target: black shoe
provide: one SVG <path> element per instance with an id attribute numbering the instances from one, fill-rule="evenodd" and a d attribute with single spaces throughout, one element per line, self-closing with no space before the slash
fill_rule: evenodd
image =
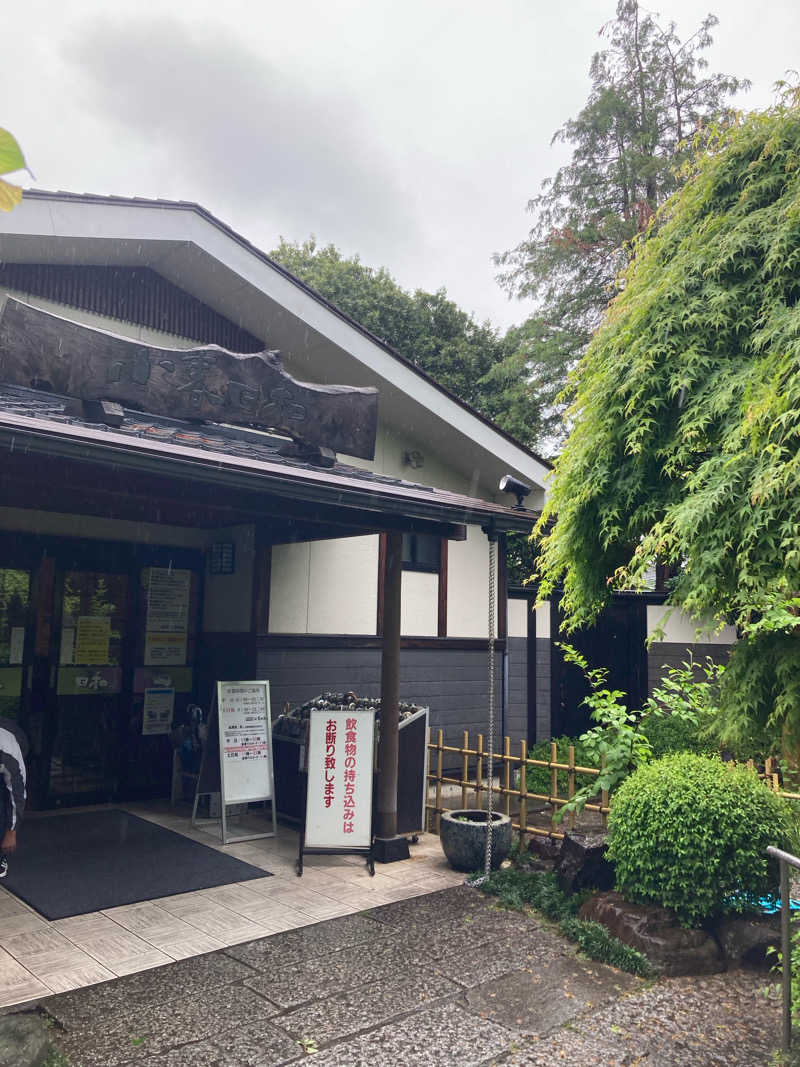
<path id="1" fill-rule="evenodd" d="M 8 870 L 8 860 L 4 855 L 0 860 L 0 879 L 6 877 Z"/>

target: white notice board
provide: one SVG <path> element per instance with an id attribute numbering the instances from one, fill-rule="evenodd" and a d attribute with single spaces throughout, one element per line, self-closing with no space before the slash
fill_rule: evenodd
<path id="1" fill-rule="evenodd" d="M 227 805 L 254 801 L 271 800 L 273 796 L 273 769 L 269 681 L 225 681 L 217 683 L 217 697 L 222 804 Z"/>
<path id="2" fill-rule="evenodd" d="M 304 849 L 370 849 L 372 832 L 372 797 L 375 712 L 370 710 L 321 710 L 312 710 L 310 717 L 307 770 L 308 774 Z"/>

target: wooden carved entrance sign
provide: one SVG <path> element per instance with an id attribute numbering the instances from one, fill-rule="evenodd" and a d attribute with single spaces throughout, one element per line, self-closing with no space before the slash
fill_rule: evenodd
<path id="1" fill-rule="evenodd" d="M 149 413 L 179 418 L 248 425 L 277 431 L 313 447 L 323 447 L 366 459 L 373 459 L 377 426 L 377 389 L 308 383 L 295 380 L 282 367 L 279 352 L 266 350 L 255 354 L 237 354 L 215 345 L 186 349 L 166 349 L 79 324 L 9 297 L 0 315 L 0 381 L 29 387 L 36 382 L 47 382 L 54 392 L 87 400 L 110 400 Z"/>

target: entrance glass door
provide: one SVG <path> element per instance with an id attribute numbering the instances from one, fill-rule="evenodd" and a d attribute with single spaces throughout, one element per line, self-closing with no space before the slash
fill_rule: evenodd
<path id="1" fill-rule="evenodd" d="M 109 572 L 69 570 L 64 573 L 56 608 L 57 630 L 57 664 L 52 664 L 51 677 L 55 674 L 55 715 L 51 716 L 49 754 L 49 791 L 51 804 L 110 800 L 119 793 L 121 744 L 124 722 L 123 680 L 129 624 L 129 575 Z"/>
<path id="2" fill-rule="evenodd" d="M 0 716 L 17 720 L 22 716 L 23 680 L 26 635 L 28 627 L 30 603 L 30 571 L 24 569 L 0 568 Z"/>

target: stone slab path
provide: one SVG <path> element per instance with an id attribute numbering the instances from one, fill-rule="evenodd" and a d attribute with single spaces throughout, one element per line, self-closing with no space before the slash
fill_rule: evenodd
<path id="1" fill-rule="evenodd" d="M 297 831 L 279 824 L 277 837 L 221 846 L 216 822 L 191 827 L 188 808 L 180 812 L 162 803 L 128 806 L 133 813 L 264 870 L 264 878 L 132 904 L 51 922 L 0 885 L 0 1010 L 59 993 L 154 968 L 197 955 L 462 883 L 464 877 L 448 867 L 437 836 L 426 834 L 412 848 L 410 860 L 379 867 L 372 878 L 359 856 L 307 857 L 302 880 L 294 873 L 298 846 Z"/>
<path id="2" fill-rule="evenodd" d="M 530 1067 L 567 1061 L 583 1065 L 670 1067 L 767 1064 L 779 1038 L 778 1000 L 762 994 L 768 979 L 762 974 L 736 972 L 699 979 L 672 979 L 649 983 L 576 956 L 573 946 L 536 918 L 497 908 L 476 890 L 460 886 L 291 930 L 43 1000 L 40 1009 L 52 1025 L 52 1038 L 71 1067 L 263 1067 L 309 1060 L 316 1067 L 425 1067 L 431 1065 Z"/>

